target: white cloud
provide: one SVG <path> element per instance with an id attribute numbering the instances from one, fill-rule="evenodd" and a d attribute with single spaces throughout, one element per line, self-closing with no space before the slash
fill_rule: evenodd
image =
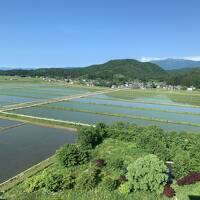
<path id="1" fill-rule="evenodd" d="M 162 60 L 170 58 L 175 59 L 183 59 L 195 61 L 200 61 L 200 56 L 186 56 L 184 57 L 143 57 L 139 60 L 142 62 L 146 62 L 158 60 Z"/>
<path id="2" fill-rule="evenodd" d="M 161 57 L 163 58 L 155 57 L 143 57 L 139 60 L 142 62 L 147 62 L 157 60 L 162 60 L 167 58 Z"/>
<path id="3" fill-rule="evenodd" d="M 200 61 L 200 56 L 190 56 L 186 57 L 183 57 L 184 59 L 196 61 Z"/>

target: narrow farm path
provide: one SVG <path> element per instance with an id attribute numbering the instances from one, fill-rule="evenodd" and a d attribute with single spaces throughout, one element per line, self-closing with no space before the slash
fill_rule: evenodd
<path id="1" fill-rule="evenodd" d="M 0 130 L 0 134 L 4 131 L 14 128 L 16 128 L 24 125 L 27 123 L 20 123 L 18 124 L 17 124 L 5 127 L 1 127 Z"/>

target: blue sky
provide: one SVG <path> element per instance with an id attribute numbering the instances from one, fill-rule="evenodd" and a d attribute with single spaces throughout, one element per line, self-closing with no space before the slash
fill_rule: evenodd
<path id="1" fill-rule="evenodd" d="M 197 56 L 196 59 L 200 59 L 200 0 L 0 0 L 0 66 L 35 67 L 61 67 L 84 66 L 96 63 L 101 63 L 111 59 L 122 58 L 132 58 L 139 59 L 167 57 L 172 57 L 176 58 L 192 56 Z"/>

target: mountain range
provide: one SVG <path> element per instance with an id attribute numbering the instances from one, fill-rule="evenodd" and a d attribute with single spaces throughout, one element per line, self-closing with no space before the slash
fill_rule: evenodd
<path id="1" fill-rule="evenodd" d="M 136 60 L 128 59 L 121 59 L 117 60 L 112 60 L 107 62 L 103 64 L 93 65 L 87 67 L 73 68 L 46 68 L 27 70 L 23 69 L 9 70 L 5 71 L 5 70 L 0 71 L 0 75 L 9 75 L 32 76 L 40 76 L 53 77 L 70 78 L 93 79 L 101 79 L 106 81 L 115 80 L 123 81 L 138 79 L 143 80 L 156 79 L 160 79 L 166 76 L 167 72 L 156 64 L 147 62 L 143 63 Z"/>
<path id="2" fill-rule="evenodd" d="M 155 64 L 161 67 L 166 70 L 180 69 L 185 68 L 195 68 L 200 67 L 200 61 L 196 61 L 184 59 L 179 59 L 167 58 L 169 59 L 154 60 L 148 61 Z M 12 66 L 8 67 L 1 67 L 0 65 L 0 70 L 13 70 L 17 69 L 21 70 L 22 69 L 29 70 L 43 68 L 41 67 L 16 67 Z M 99 64 L 101 65 L 91 65 L 94 66 L 104 66 L 104 64 Z M 65 67 L 65 69 L 71 69 L 74 67 Z M 122 59 L 127 61 L 129 60 L 130 61 L 133 59 Z M 120 60 L 115 60 L 119 63 Z M 48 69 L 50 68 L 52 67 L 48 67 Z M 108 63 L 109 65 L 109 62 Z"/>
<path id="3" fill-rule="evenodd" d="M 175 61 L 171 59 L 163 63 L 167 64 L 172 63 L 180 63 L 176 64 L 176 68 L 171 65 L 165 65 L 164 69 L 157 64 L 149 62 L 140 62 L 136 60 L 128 59 L 119 59 L 117 60 L 112 60 L 102 64 L 87 66 L 89 67 L 69 68 L 50 68 L 30 69 L 0 70 L 0 75 L 7 75 L 16 76 L 14 75 L 23 76 L 30 76 L 34 77 L 36 76 L 40 77 L 59 78 L 65 79 L 94 80 L 96 85 L 103 86 L 110 86 L 114 84 L 119 84 L 138 79 L 142 81 L 149 81 L 153 80 L 158 81 L 165 81 L 169 84 L 175 85 L 194 86 L 200 88 L 200 67 L 193 68 L 193 66 L 197 66 L 198 62 L 189 62 L 192 63 L 197 63 L 194 65 L 190 65 L 187 61 L 187 65 L 183 62 L 179 60 Z M 187 68 L 181 68 L 183 67 L 189 67 Z M 161 66 L 161 60 L 160 63 Z"/>
<path id="4" fill-rule="evenodd" d="M 157 60 L 149 61 L 151 62 L 158 65 L 164 69 L 167 70 L 179 69 L 186 68 L 195 68 L 200 67 L 200 61 L 196 61 L 183 59 L 177 59 L 167 58 L 169 59 Z"/>

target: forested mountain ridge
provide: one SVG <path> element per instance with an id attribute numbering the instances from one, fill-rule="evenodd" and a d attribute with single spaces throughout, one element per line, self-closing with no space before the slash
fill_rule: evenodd
<path id="1" fill-rule="evenodd" d="M 200 68 L 188 68 L 173 70 L 165 70 L 155 64 L 148 62 L 140 62 L 136 60 L 128 59 L 118 59 L 109 61 L 103 64 L 93 65 L 87 67 L 69 68 L 51 68 L 29 69 L 0 70 L 0 75 L 9 75 L 13 76 L 18 75 L 18 76 L 45 77 L 62 79 L 62 78 L 66 79 L 95 80 L 101 86 L 109 86 L 109 87 L 113 84 L 119 84 L 124 83 L 128 81 L 132 81 L 136 79 L 143 81 L 149 81 L 153 80 L 158 81 L 165 81 L 171 85 L 180 85 L 189 87 L 194 86 L 200 89 Z"/>
<path id="2" fill-rule="evenodd" d="M 92 79 L 100 78 L 104 79 L 109 80 L 112 78 L 127 79 L 131 80 L 136 79 L 145 80 L 154 79 L 158 79 L 162 78 L 166 76 L 166 72 L 160 67 L 154 64 L 150 63 L 143 63 L 136 60 L 127 59 L 125 60 L 112 60 L 100 65 L 94 65 L 84 68 L 82 72 L 84 76 L 87 76 L 87 78 Z"/>
<path id="3" fill-rule="evenodd" d="M 200 88 L 200 68 L 194 68 L 190 69 L 186 68 L 185 69 L 175 70 L 169 70 L 168 72 L 169 76 L 168 81 L 167 79 L 168 84 L 176 85 L 180 85 L 187 86 L 187 87 L 194 86 L 198 88 Z"/>
<path id="4" fill-rule="evenodd" d="M 155 64 L 151 63 L 145 63 L 130 59 L 124 59 L 122 60 L 112 60 L 107 62 L 103 64 L 96 65 L 92 65 L 87 67 L 79 68 L 52 68 L 48 69 L 42 68 L 44 69 L 26 70 L 16 70 L 0 71 L 0 75 L 9 75 L 32 76 L 46 76 L 50 77 L 73 78 L 77 78 L 96 79 L 111 80 L 115 79 L 124 80 L 131 80 L 138 79 L 142 80 L 157 79 L 163 79 L 167 74 L 165 70 Z"/>

